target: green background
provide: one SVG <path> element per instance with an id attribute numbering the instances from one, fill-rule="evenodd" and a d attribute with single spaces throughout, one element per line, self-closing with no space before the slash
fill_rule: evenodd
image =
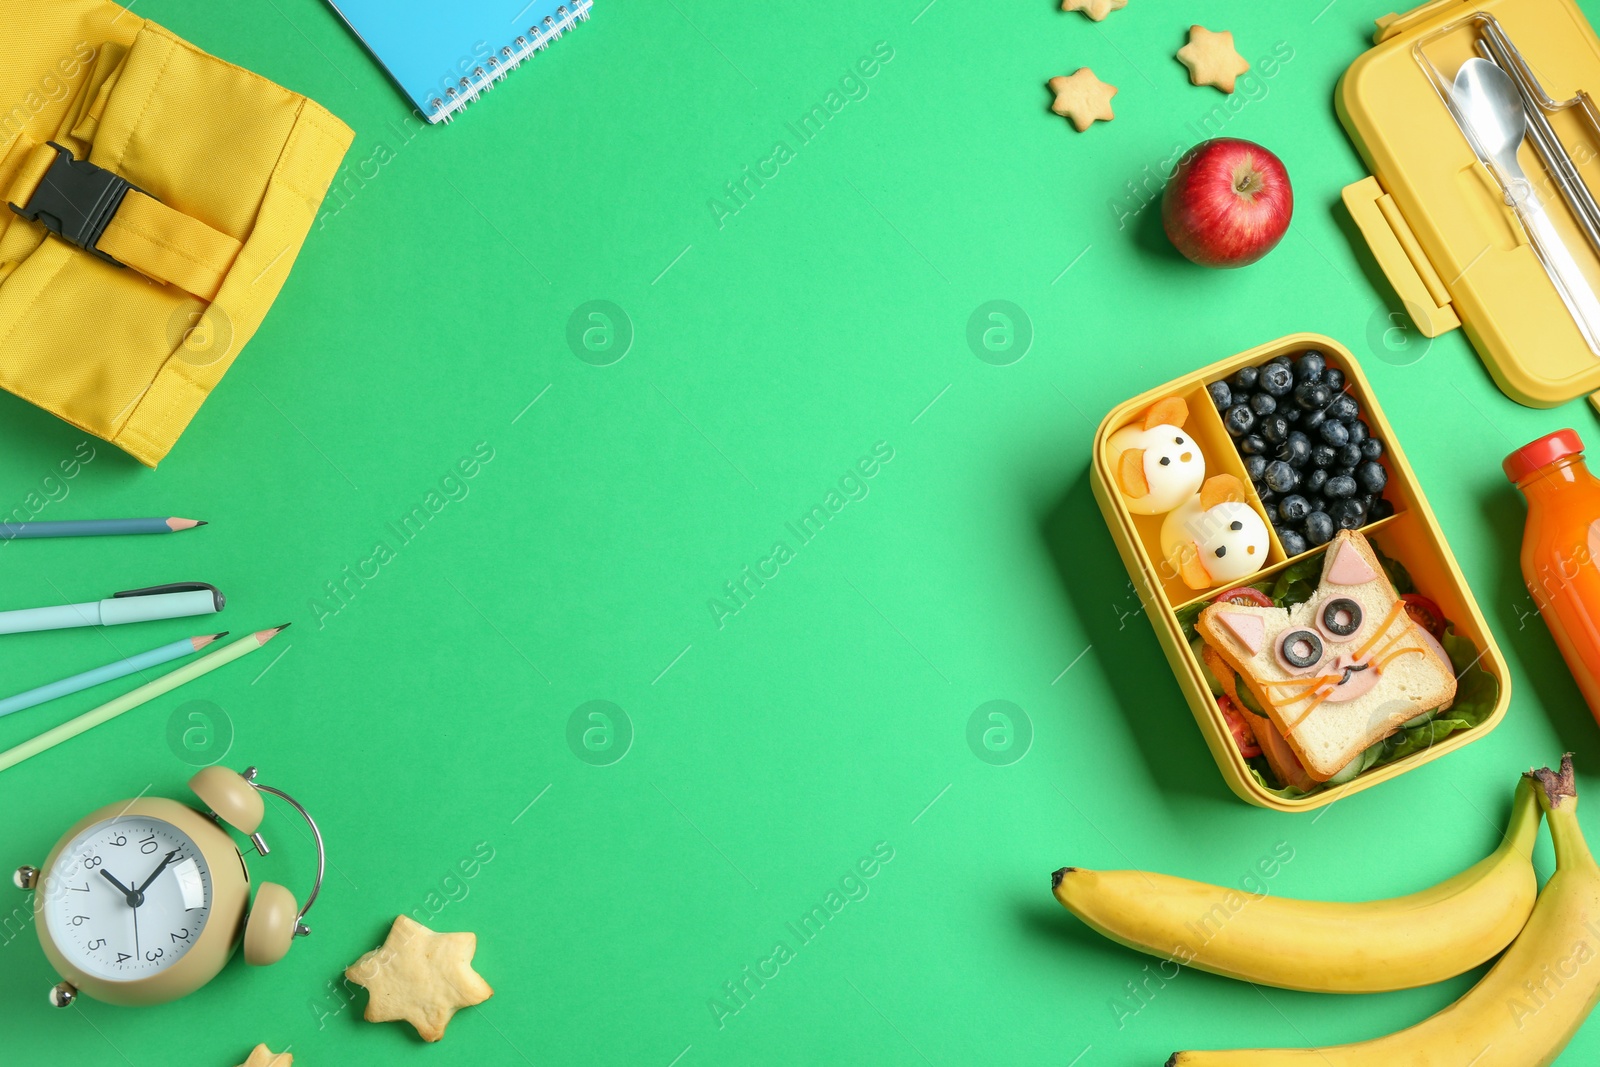
<path id="1" fill-rule="evenodd" d="M 1088 934 L 1047 893 L 1056 866 L 1142 867 L 1235 884 L 1279 846 L 1294 850 L 1271 886 L 1282 895 L 1364 900 L 1430 885 L 1493 849 L 1517 772 L 1573 748 L 1594 789 L 1600 741 L 1516 573 L 1523 507 L 1497 467 L 1504 452 L 1564 424 L 1595 433 L 1587 408 L 1533 412 L 1502 397 L 1459 332 L 1429 343 L 1389 318 L 1398 303 L 1357 242 L 1337 193 L 1365 171 L 1332 112 L 1332 89 L 1388 3 L 1265 4 L 1139 0 L 1098 25 L 1043 0 L 989 6 L 954 0 L 754 5 L 731 0 L 599 1 L 595 17 L 445 129 L 406 130 L 407 104 L 328 8 L 315 0 L 146 0 L 136 9 L 207 49 L 318 99 L 357 130 L 339 188 L 264 326 L 158 473 L 102 445 L 74 480 L 46 482 L 84 437 L 15 399 L 0 399 L 0 511 L 54 491 L 41 519 L 178 513 L 212 521 L 205 531 L 161 539 L 12 544 L 0 550 L 4 607 L 44 604 L 184 578 L 218 583 L 235 633 L 294 621 L 266 651 L 0 776 L 4 864 L 40 862 L 61 831 L 93 807 L 142 792 L 181 798 L 194 762 L 254 763 L 318 815 L 333 857 L 313 936 L 266 972 L 234 964 L 201 994 L 160 1009 L 46 1008 L 53 973 L 0 890 L 0 1020 L 14 1061 L 235 1064 L 260 1040 L 306 1064 L 403 1063 L 1160 1064 L 1174 1048 L 1345 1042 L 1400 1029 L 1449 1003 L 1476 975 L 1401 994 L 1339 998 L 1258 989 L 1195 972 L 1115 1009 L 1149 961 Z M 1246 807 L 1223 786 L 1129 586 L 1087 485 L 1090 435 L 1110 406 L 1197 366 L 1302 329 L 1330 334 L 1357 352 L 1512 666 L 1515 692 L 1503 726 L 1459 753 L 1311 817 Z M 1291 52 L 1224 125 L 1279 152 L 1297 185 L 1295 224 L 1275 253 L 1241 272 L 1207 272 L 1176 257 L 1128 188 L 1193 141 L 1221 95 L 1191 85 L 1173 55 L 1191 22 L 1232 30 L 1250 60 Z M 477 966 L 498 992 L 426 1051 L 404 1025 L 370 1026 L 334 981 L 404 911 L 478 935 Z M 180 621 L 118 631 L 9 637 L 0 647 L 6 691 L 33 685 L 208 627 Z M 1118 87 L 1117 120 L 1080 135 L 1049 112 L 1044 80 L 1085 65 Z M 978 359 L 965 339 L 969 315 L 995 298 L 1021 306 L 1034 334 L 1024 358 L 1003 367 Z M 996 767 L 968 747 L 968 718 L 993 699 L 1020 707 L 1033 735 L 1022 759 Z M 881 41 L 894 55 L 807 145 L 787 130 Z M 809 544 L 787 531 L 876 447 L 893 455 Z M 614 302 L 633 341 L 595 355 L 568 345 L 568 317 L 592 299 Z M 809 944 L 788 931 L 876 847 L 893 855 Z M 390 531 L 482 443 L 494 455 L 409 545 Z M 310 843 L 274 808 L 275 853 L 252 869 L 304 893 Z M 783 140 L 794 157 L 722 225 L 708 203 Z M 709 1003 L 783 940 L 795 957 L 720 1026 Z M 793 557 L 720 626 L 709 603 L 783 540 Z M 609 752 L 569 742 L 569 721 L 594 699 L 623 709 Z M 4 746 L 99 702 L 96 692 L 0 721 Z M 396 556 L 342 605 L 325 592 L 381 540 Z M 1600 1030 L 1591 1025 L 1561 1062 L 1595 1060 Z M 468 881 L 449 878 L 483 842 L 495 856 Z M 169 723 L 210 727 L 170 743 Z"/>

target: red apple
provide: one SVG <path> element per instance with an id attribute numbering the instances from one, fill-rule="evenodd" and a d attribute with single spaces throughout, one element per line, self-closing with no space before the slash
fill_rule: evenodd
<path id="1" fill-rule="evenodd" d="M 1162 200 L 1162 221 L 1167 236 L 1182 254 L 1196 263 L 1209 267 L 1232 268 L 1254 263 L 1274 248 L 1288 229 L 1293 209 L 1293 195 L 1287 171 L 1277 156 L 1259 145 L 1237 138 L 1216 138 L 1201 143 L 1185 154 L 1165 188 Z"/>

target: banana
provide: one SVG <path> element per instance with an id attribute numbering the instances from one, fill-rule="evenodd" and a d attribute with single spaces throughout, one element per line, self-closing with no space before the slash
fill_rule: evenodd
<path id="1" fill-rule="evenodd" d="M 1550 825 L 1558 868 L 1539 897 L 1525 928 L 1498 962 L 1475 987 L 1445 1010 L 1409 1029 L 1368 1042 L 1318 1049 L 1175 1053 L 1166 1067 L 1469 1067 L 1545 1067 L 1554 1062 L 1600 998 L 1600 872 L 1584 840 L 1575 814 L 1576 798 L 1570 755 L 1566 756 L 1559 774 L 1546 769 L 1529 773 L 1540 784 L 1539 799 Z"/>
<path id="2" fill-rule="evenodd" d="M 1259 984 L 1306 991 L 1353 993 L 1397 990 L 1431 984 L 1460 974 L 1492 958 L 1516 937 L 1531 913 L 1539 889 L 1530 858 L 1541 817 L 1533 783 L 1524 777 L 1517 786 L 1509 828 L 1498 851 L 1442 883 L 1409 896 L 1364 903 L 1341 903 L 1282 899 L 1143 871 L 1093 871 L 1069 867 L 1054 872 L 1053 885 L 1056 899 L 1097 932 L 1128 947 L 1211 972 Z"/>

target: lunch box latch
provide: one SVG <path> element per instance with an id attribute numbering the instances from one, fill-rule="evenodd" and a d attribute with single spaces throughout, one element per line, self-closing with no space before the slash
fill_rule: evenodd
<path id="1" fill-rule="evenodd" d="M 1423 335 L 1431 338 L 1459 327 L 1460 320 L 1453 308 L 1448 290 L 1390 195 L 1384 192 L 1376 178 L 1370 176 L 1343 188 L 1342 198 L 1375 258 L 1404 305 L 1407 312 Z"/>

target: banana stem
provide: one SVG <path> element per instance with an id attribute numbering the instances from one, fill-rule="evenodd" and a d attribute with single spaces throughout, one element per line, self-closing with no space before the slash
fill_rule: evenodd
<path id="1" fill-rule="evenodd" d="M 1530 857 L 1536 842 L 1541 814 L 1541 809 L 1536 794 L 1539 790 L 1532 779 L 1525 776 L 1519 782 L 1514 794 L 1513 809 L 1501 847 L 1505 851 L 1512 851 L 1524 857 Z"/>
<path id="2" fill-rule="evenodd" d="M 1558 870 L 1582 868 L 1595 869 L 1595 862 L 1578 823 L 1574 804 L 1570 801 L 1548 813 L 1548 817 Z"/>
<path id="3" fill-rule="evenodd" d="M 1582 867 L 1594 870 L 1596 865 L 1576 817 L 1577 795 L 1571 753 L 1563 755 L 1559 771 L 1544 768 L 1528 772 L 1525 778 L 1538 783 L 1538 799 L 1549 824 L 1556 857 L 1558 870 Z"/>

